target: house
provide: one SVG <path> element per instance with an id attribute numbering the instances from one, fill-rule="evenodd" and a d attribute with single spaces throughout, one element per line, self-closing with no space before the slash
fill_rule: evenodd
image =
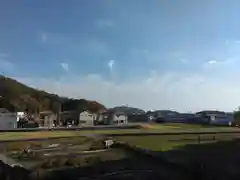
<path id="1" fill-rule="evenodd" d="M 147 111 L 149 112 L 145 112 L 147 113 L 145 114 L 147 118 L 148 123 L 149 122 L 151 122 L 155 121 L 155 115 L 154 111 Z"/>
<path id="2" fill-rule="evenodd" d="M 18 120 L 19 120 L 18 115 L 17 113 L 11 113 L 8 112 L 4 113 L 0 113 L 0 129 L 3 130 L 8 129 L 12 129 L 17 128 Z"/>
<path id="3" fill-rule="evenodd" d="M 167 122 L 174 123 L 180 123 L 197 124 L 202 124 L 206 123 L 206 120 L 203 118 L 195 114 L 191 113 L 180 113 L 175 111 L 167 110 L 159 110 L 151 113 L 152 117 L 153 118 L 155 122 L 163 123 Z"/>
<path id="4" fill-rule="evenodd" d="M 40 126 L 47 127 L 51 128 L 52 127 L 56 126 L 57 115 L 55 114 L 51 111 L 43 111 L 39 113 L 39 122 Z"/>
<path id="5" fill-rule="evenodd" d="M 152 112 L 150 118 L 151 116 L 152 121 L 161 122 L 169 122 L 178 121 L 179 119 L 179 113 L 175 111 L 167 110 L 159 110 Z"/>
<path id="6" fill-rule="evenodd" d="M 94 125 L 104 125 L 109 124 L 108 120 L 108 116 L 107 115 L 106 110 L 100 110 L 95 114 L 97 114 L 96 119 L 94 123 Z"/>
<path id="7" fill-rule="evenodd" d="M 114 112 L 112 119 L 114 124 L 127 124 L 128 122 L 128 116 L 124 113 L 120 112 L 116 112 L 115 114 Z"/>
<path id="8" fill-rule="evenodd" d="M 113 112 L 107 112 L 107 116 L 108 120 L 110 123 L 111 124 L 127 124 L 128 122 L 128 117 L 124 112 L 116 111 L 117 112 L 111 111 Z"/>
<path id="9" fill-rule="evenodd" d="M 79 115 L 79 125 L 86 126 L 92 126 L 94 125 L 96 120 L 97 120 L 98 114 L 90 111 L 88 110 L 84 110 L 86 111 L 82 111 Z"/>
<path id="10" fill-rule="evenodd" d="M 224 125 L 231 126 L 234 120 L 233 115 L 229 113 L 227 113 L 220 111 L 211 111 L 207 110 L 209 111 L 203 111 L 195 113 L 198 115 L 198 116 L 203 118 L 208 124 L 215 125 Z"/>
<path id="11" fill-rule="evenodd" d="M 101 111 L 97 113 L 96 114 L 96 118 L 95 125 L 101 125 L 118 124 L 127 124 L 128 122 L 128 116 L 123 112 L 111 110 L 104 110 L 106 111 Z"/>
<path id="12" fill-rule="evenodd" d="M 79 123 L 79 113 L 76 111 L 62 111 L 64 112 L 60 112 L 60 125 L 63 126 L 74 125 L 78 125 Z"/>
<path id="13" fill-rule="evenodd" d="M 128 122 L 148 122 L 148 118 L 150 117 L 145 114 L 131 114 L 129 115 L 128 116 Z"/>

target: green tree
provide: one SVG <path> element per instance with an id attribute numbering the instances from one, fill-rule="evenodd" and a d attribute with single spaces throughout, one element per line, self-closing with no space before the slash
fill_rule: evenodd
<path id="1" fill-rule="evenodd" d="M 239 108 L 235 111 L 234 112 L 234 121 L 239 124 L 240 124 L 240 107 L 237 107 Z"/>

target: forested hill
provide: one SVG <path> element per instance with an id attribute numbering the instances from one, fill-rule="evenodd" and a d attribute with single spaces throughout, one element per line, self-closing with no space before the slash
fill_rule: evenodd
<path id="1" fill-rule="evenodd" d="M 62 111 L 67 110 L 82 110 L 87 109 L 92 111 L 96 111 L 100 110 L 105 109 L 105 106 L 95 101 L 90 101 L 83 99 L 73 99 L 57 96 L 59 95 L 53 94 L 47 93 L 47 92 L 35 89 L 18 82 L 14 79 L 3 76 L 0 75 L 0 108 L 5 108 L 11 111 L 26 111 L 30 113 L 34 113 L 36 112 L 50 110 L 54 112 Z"/>

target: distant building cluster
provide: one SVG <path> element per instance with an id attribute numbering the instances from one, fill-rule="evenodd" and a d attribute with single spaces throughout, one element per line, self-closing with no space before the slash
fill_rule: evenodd
<path id="1" fill-rule="evenodd" d="M 51 128 L 55 127 L 88 126 L 104 125 L 117 124 L 126 124 L 136 122 L 152 122 L 163 123 L 167 122 L 178 123 L 188 123 L 218 125 L 224 125 L 231 126 L 234 120 L 233 113 L 228 113 L 217 111 L 203 111 L 195 113 L 181 113 L 174 111 L 166 110 L 150 111 L 146 112 L 140 111 L 121 111 L 113 109 L 103 110 L 97 112 L 93 112 L 89 110 L 77 111 L 64 111 L 57 114 L 50 111 L 44 111 L 37 114 L 31 115 L 24 112 L 20 112 L 10 113 L 5 108 L 0 108 L 0 129 L 24 128 L 35 127 L 46 127 Z"/>
<path id="2" fill-rule="evenodd" d="M 148 117 L 150 121 L 160 122 L 164 123 L 165 122 L 184 123 L 197 124 L 201 124 L 220 125 L 225 125 L 230 126 L 232 125 L 234 120 L 233 113 L 228 113 L 220 111 L 209 111 L 211 110 L 202 111 L 195 113 L 179 113 L 175 111 L 164 110 L 161 110 L 157 111 L 148 113 Z"/>

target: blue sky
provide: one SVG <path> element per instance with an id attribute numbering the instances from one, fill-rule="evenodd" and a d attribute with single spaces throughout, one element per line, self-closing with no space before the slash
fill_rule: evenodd
<path id="1" fill-rule="evenodd" d="M 145 109 L 172 109 L 182 111 L 191 111 L 207 109 L 232 110 L 238 106 L 240 101 L 239 65 L 240 51 L 240 29 L 239 12 L 240 1 L 236 0 L 229 1 L 225 0 L 151 0 L 147 1 L 131 0 L 67 0 L 38 1 L 28 0 L 23 1 L 11 0 L 6 1 L 0 0 L 0 73 L 15 78 L 22 82 L 35 87 L 66 96 L 97 100 L 109 107 L 117 105 L 129 105 Z"/>

